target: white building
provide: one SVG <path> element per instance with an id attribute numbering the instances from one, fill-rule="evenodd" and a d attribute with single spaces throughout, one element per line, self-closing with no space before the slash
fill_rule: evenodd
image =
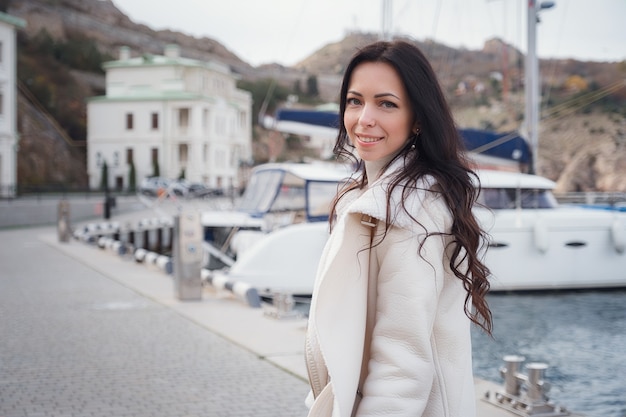
<path id="1" fill-rule="evenodd" d="M 121 47 L 119 60 L 105 63 L 106 79 L 106 95 L 89 99 L 87 110 L 88 171 L 90 187 L 96 190 L 102 183 L 103 162 L 107 162 L 109 187 L 120 190 L 129 188 L 131 164 L 135 166 L 137 187 L 144 178 L 154 175 L 156 163 L 160 177 L 175 179 L 183 174 L 188 181 L 203 183 L 212 188 L 240 187 L 240 167 L 251 161 L 252 117 L 252 102 L 251 93 L 236 88 L 237 78 L 226 65 L 215 61 L 206 62 L 179 57 L 179 46 L 168 45 L 163 56 L 146 54 L 132 58 L 127 47 Z"/>
<path id="2" fill-rule="evenodd" d="M 27 23 L 23 20 L 0 12 L 0 197 L 9 198 L 15 196 L 17 185 L 17 156 L 18 144 L 17 121 L 17 98 L 16 87 L 17 83 L 16 58 L 17 54 L 16 45 L 16 28 L 24 28 Z"/>

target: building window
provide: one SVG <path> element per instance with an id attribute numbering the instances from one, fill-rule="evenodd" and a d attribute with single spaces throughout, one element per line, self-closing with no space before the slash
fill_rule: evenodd
<path id="1" fill-rule="evenodd" d="M 208 109 L 204 109 L 203 111 L 202 122 L 202 129 L 206 131 L 209 125 L 209 111 Z"/>
<path id="2" fill-rule="evenodd" d="M 133 164 L 134 163 L 133 156 L 133 149 L 131 148 L 127 148 L 126 153 L 126 164 L 129 165 Z"/>
<path id="3" fill-rule="evenodd" d="M 213 82 L 214 87 L 215 91 L 220 92 L 222 92 L 226 90 L 226 84 L 223 79 L 215 78 Z"/>
<path id="4" fill-rule="evenodd" d="M 124 188 L 124 180 L 122 176 L 116 176 L 115 178 L 116 190 L 118 191 L 122 191 Z"/>
<path id="5" fill-rule="evenodd" d="M 203 163 L 206 163 L 208 160 L 209 146 L 208 144 L 204 144 L 203 147 Z"/>
<path id="6" fill-rule="evenodd" d="M 225 120 L 222 118 L 217 118 L 215 126 L 215 130 L 217 134 L 221 135 L 225 134 Z"/>
<path id="7" fill-rule="evenodd" d="M 183 128 L 187 128 L 189 125 L 189 108 L 182 108 L 180 109 L 179 110 L 179 127 Z"/>
<path id="8" fill-rule="evenodd" d="M 216 158 L 215 162 L 215 166 L 220 169 L 225 168 L 226 164 L 226 153 L 221 149 L 217 150 L 215 154 Z"/>
<path id="9" fill-rule="evenodd" d="M 158 113 L 154 112 L 151 115 L 151 127 L 154 131 L 155 130 L 159 128 L 159 117 Z"/>
<path id="10" fill-rule="evenodd" d="M 126 113 L 126 129 L 128 130 L 132 130 L 133 128 L 133 114 L 131 113 Z"/>
<path id="11" fill-rule="evenodd" d="M 3 61 L 3 53 L 4 49 L 3 45 L 4 46 L 2 42 L 0 42 L 0 64 L 3 63 L 4 59 Z"/>
<path id="12" fill-rule="evenodd" d="M 188 160 L 188 145 L 186 144 L 180 144 L 179 147 L 179 162 L 182 164 L 186 164 Z"/>
<path id="13" fill-rule="evenodd" d="M 158 163 L 158 148 L 152 148 L 151 151 L 151 160 L 152 164 L 154 164 Z"/>
<path id="14" fill-rule="evenodd" d="M 3 91 L 0 91 L 0 116 L 3 116 L 4 114 L 4 95 Z"/>

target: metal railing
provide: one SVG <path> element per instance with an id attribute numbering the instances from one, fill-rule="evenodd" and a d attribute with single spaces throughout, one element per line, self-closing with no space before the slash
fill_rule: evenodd
<path id="1" fill-rule="evenodd" d="M 554 194 L 557 200 L 561 204 L 580 204 L 597 205 L 620 206 L 626 205 L 626 192 L 600 192 L 591 191 L 587 192 L 577 192 L 555 193 Z"/>

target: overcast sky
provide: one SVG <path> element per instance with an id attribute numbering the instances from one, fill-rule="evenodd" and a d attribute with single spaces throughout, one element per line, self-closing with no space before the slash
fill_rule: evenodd
<path id="1" fill-rule="evenodd" d="M 143 23 L 155 30 L 170 29 L 197 37 L 205 36 L 217 40 L 245 61 L 255 66 L 263 63 L 276 62 L 290 66 L 327 44 L 341 40 L 348 31 L 356 30 L 374 32 L 381 32 L 382 0 L 165 0 L 157 2 L 153 0 L 112 0 L 115 5 L 137 23 Z M 480 49 L 486 39 L 498 37 L 526 52 L 526 0 L 393 0 L 393 32 L 419 40 L 432 39 L 450 46 Z M 541 22 L 537 27 L 537 53 L 540 58 L 571 58 L 596 61 L 626 61 L 626 0 L 554 0 L 555 6 L 540 13 Z"/>

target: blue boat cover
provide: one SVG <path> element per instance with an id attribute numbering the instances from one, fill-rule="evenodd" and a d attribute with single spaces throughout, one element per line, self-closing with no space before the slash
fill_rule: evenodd
<path id="1" fill-rule="evenodd" d="M 503 133 L 477 129 L 459 129 L 459 132 L 464 141 L 467 150 L 473 152 L 514 161 L 524 164 L 530 163 L 531 159 L 531 150 L 527 141 L 516 132 L 508 132 Z M 331 128 L 338 128 L 338 113 L 333 111 L 325 111 L 294 109 L 279 109 L 276 114 L 276 121 L 288 121 Z"/>
<path id="2" fill-rule="evenodd" d="M 459 133 L 464 140 L 466 148 L 468 151 L 514 161 L 524 164 L 530 164 L 532 157 L 532 153 L 528 142 L 516 132 L 497 132 L 475 129 L 459 129 Z"/>
<path id="3" fill-rule="evenodd" d="M 301 110 L 303 109 L 278 109 L 276 115 L 276 121 L 290 121 L 319 126 L 334 128 L 339 128 L 338 117 L 338 113 L 333 111 Z"/>

